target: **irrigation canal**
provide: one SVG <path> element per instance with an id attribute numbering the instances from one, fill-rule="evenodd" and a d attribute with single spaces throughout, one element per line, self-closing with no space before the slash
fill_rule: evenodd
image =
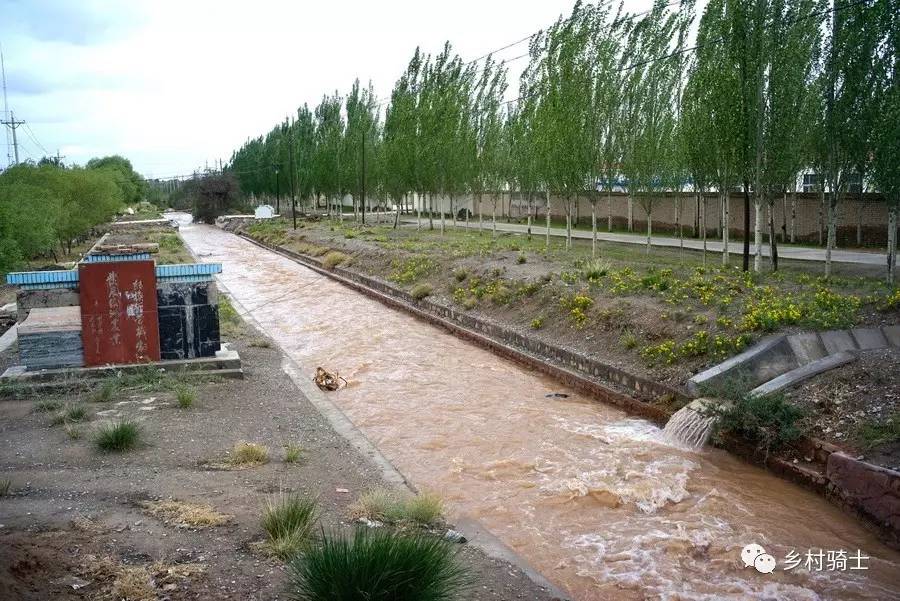
<path id="1" fill-rule="evenodd" d="M 662 443 L 657 426 L 561 387 L 554 381 L 381 304 L 304 267 L 216 227 L 185 224 L 180 233 L 199 259 L 223 263 L 222 283 L 253 316 L 279 347 L 312 375 L 316 365 L 339 371 L 350 383 L 329 397 L 417 488 L 439 492 L 447 503 L 450 519 L 463 515 L 477 520 L 551 580 L 579 599 L 900 599 L 900 554 L 887 548 L 852 518 L 810 492 L 713 448 L 697 453 Z M 761 544 L 779 563 L 774 573 L 764 574 L 740 562 L 741 548 L 750 543 Z M 828 563 L 828 553 L 844 550 L 851 559 L 843 566 Z M 802 560 L 795 569 L 785 570 L 787 556 Z M 812 570 L 805 566 L 808 551 L 813 553 Z M 819 549 L 825 554 L 820 571 L 816 559 Z M 547 398 L 557 392 L 568 394 L 568 398 Z M 859 550 L 869 559 L 853 560 Z"/>

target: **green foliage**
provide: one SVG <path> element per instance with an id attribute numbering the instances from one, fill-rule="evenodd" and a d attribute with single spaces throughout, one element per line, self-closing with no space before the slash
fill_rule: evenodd
<path id="1" fill-rule="evenodd" d="M 720 406 L 713 411 L 719 416 L 716 428 L 719 432 L 731 432 L 755 443 L 759 449 L 768 453 L 779 449 L 801 437 L 805 430 L 802 421 L 806 414 L 803 410 L 787 402 L 783 397 L 778 395 L 752 396 L 745 394 L 734 401 Z"/>
<path id="2" fill-rule="evenodd" d="M 416 300 L 421 300 L 431 295 L 432 293 L 432 288 L 430 284 L 424 283 L 420 283 L 413 287 L 410 293 L 412 297 Z"/>
<path id="3" fill-rule="evenodd" d="M 113 177 L 114 172 L 107 169 L 64 168 L 51 165 L 36 166 L 29 164 L 21 164 L 10 168 L 0 174 L 0 274 L 21 267 L 26 260 L 54 252 L 57 243 L 66 251 L 75 240 L 84 236 L 95 226 L 109 220 L 123 205 L 123 193 Z"/>
<path id="4" fill-rule="evenodd" d="M 311 544 L 313 537 L 313 533 L 319 514 L 318 504 L 316 500 L 296 495 L 282 495 L 278 497 L 268 499 L 264 508 L 261 524 L 267 535 L 270 548 L 275 555 L 283 560 L 288 561 Z"/>
<path id="5" fill-rule="evenodd" d="M 193 404 L 196 398 L 196 390 L 193 388 L 183 384 L 177 386 L 175 390 L 176 400 L 179 407 L 183 409 L 190 408 Z"/>
<path id="6" fill-rule="evenodd" d="M 538 330 L 543 328 L 544 322 L 544 321 L 542 317 L 538 317 L 533 319 L 530 323 L 530 327 L 533 329 Z"/>
<path id="7" fill-rule="evenodd" d="M 287 444 L 285 446 L 284 463 L 296 463 L 300 460 L 303 450 L 302 446 L 295 444 Z"/>
<path id="8" fill-rule="evenodd" d="M 862 446 L 866 449 L 872 449 L 883 445 L 895 443 L 900 441 L 900 412 L 896 412 L 885 420 L 872 420 L 862 423 L 858 428 L 856 434 L 856 438 L 861 441 Z"/>
<path id="9" fill-rule="evenodd" d="M 561 299 L 561 305 L 568 311 L 568 315 L 570 320 L 576 328 L 581 328 L 586 324 L 587 318 L 586 311 L 593 305 L 594 301 L 585 291 L 565 296 Z"/>
<path id="10" fill-rule="evenodd" d="M 410 284 L 431 273 L 437 268 L 437 264 L 426 255 L 417 255 L 404 260 L 394 260 L 392 263 L 393 270 L 389 278 L 390 280 L 400 284 Z"/>
<path id="11" fill-rule="evenodd" d="M 358 528 L 351 539 L 336 535 L 326 534 L 319 545 L 294 558 L 290 566 L 290 598 L 299 601 L 373 601 L 377 600 L 438 601 L 453 599 L 469 582 L 466 572 L 456 558 L 456 553 L 452 544 L 432 536 L 399 534 L 382 529 Z"/>
<path id="12" fill-rule="evenodd" d="M 100 451 L 107 452 L 123 452 L 135 448 L 140 440 L 141 430 L 137 423 L 128 419 L 122 419 L 118 421 L 104 424 L 98 428 L 94 440 L 95 445 Z"/>

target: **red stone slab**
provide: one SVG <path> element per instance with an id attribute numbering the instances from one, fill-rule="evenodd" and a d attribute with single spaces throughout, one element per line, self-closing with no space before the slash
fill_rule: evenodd
<path id="1" fill-rule="evenodd" d="M 85 365 L 125 364 L 160 360 L 160 353 L 156 287 L 155 265 L 152 260 L 140 261 L 129 261 L 86 263 L 79 265 L 79 290 Z"/>

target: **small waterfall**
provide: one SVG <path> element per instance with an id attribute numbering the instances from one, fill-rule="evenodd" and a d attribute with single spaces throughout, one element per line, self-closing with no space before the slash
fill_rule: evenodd
<path id="1" fill-rule="evenodd" d="M 710 406 L 719 403 L 713 400 L 700 398 L 693 401 L 672 415 L 662 431 L 662 439 L 668 442 L 684 446 L 694 450 L 700 450 L 706 443 L 711 433 L 716 420 L 715 416 L 709 413 Z"/>

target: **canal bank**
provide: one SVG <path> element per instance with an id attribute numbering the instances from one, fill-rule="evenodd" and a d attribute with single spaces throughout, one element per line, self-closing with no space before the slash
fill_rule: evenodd
<path id="1" fill-rule="evenodd" d="M 283 349 L 302 366 L 322 365 L 340 371 L 352 384 L 334 395 L 334 401 L 416 487 L 436 489 L 445 496 L 453 514 L 474 517 L 553 580 L 582 598 L 639 598 L 680 594 L 688 598 L 720 597 L 743 598 L 883 598 L 897 594 L 897 555 L 836 509 L 807 492 L 713 449 L 697 455 L 659 443 L 655 424 L 630 418 L 617 408 L 602 406 L 556 383 L 365 298 L 302 267 L 218 229 L 188 226 L 181 232 L 195 252 L 226 262 L 225 283 Z M 816 549 L 863 549 L 873 560 L 866 572 L 823 573 L 784 570 L 767 576 L 743 569 L 738 559 L 742 545 L 756 541 L 781 560 L 790 553 Z M 548 400 L 546 394 L 569 394 Z"/>

